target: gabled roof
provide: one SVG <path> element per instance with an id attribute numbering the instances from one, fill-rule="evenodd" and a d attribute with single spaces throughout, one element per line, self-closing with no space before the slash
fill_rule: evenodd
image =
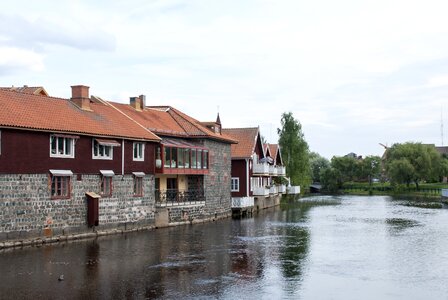
<path id="1" fill-rule="evenodd" d="M 257 142 L 262 149 L 261 139 L 258 126 L 253 128 L 238 128 L 222 129 L 222 132 L 228 135 L 237 140 L 238 140 L 238 144 L 231 145 L 231 152 L 232 158 L 251 158 L 257 146 Z M 264 151 L 262 148 L 263 155 L 264 157 Z"/>
<path id="2" fill-rule="evenodd" d="M 270 157 L 274 159 L 275 158 L 272 154 L 270 147 L 271 146 L 267 143 L 266 143 L 262 146 L 264 147 L 265 155 Z"/>
<path id="3" fill-rule="evenodd" d="M 9 87 L 0 87 L 0 89 L 5 90 L 15 91 L 27 94 L 32 94 L 36 95 L 49 96 L 49 95 L 45 90 L 43 87 L 30 87 L 26 85 L 22 86 L 24 87 L 13 87 L 15 86 Z"/>
<path id="4" fill-rule="evenodd" d="M 229 143 L 237 143 L 238 141 L 225 134 L 214 133 L 195 119 L 170 106 L 147 106 L 143 111 L 138 111 L 131 106 L 132 105 L 109 102 L 113 106 L 122 111 L 131 118 L 149 130 L 159 135 L 175 137 L 202 138 L 207 138 Z"/>
<path id="5" fill-rule="evenodd" d="M 86 111 L 81 109 L 69 100 L 65 99 L 31 94 L 12 90 L 0 89 L 0 127 L 5 127 L 45 131 L 70 133 L 140 140 L 160 141 L 160 138 L 131 119 L 114 107 L 105 103 L 90 103 L 90 107 L 93 111 Z"/>
<path id="6" fill-rule="evenodd" d="M 283 165 L 282 157 L 281 155 L 280 146 L 277 144 L 267 144 L 267 146 L 272 156 L 271 156 L 274 160 L 274 164 L 277 165 Z"/>

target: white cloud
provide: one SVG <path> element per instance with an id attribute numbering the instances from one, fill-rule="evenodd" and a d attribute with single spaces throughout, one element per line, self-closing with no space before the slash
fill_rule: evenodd
<path id="1" fill-rule="evenodd" d="M 427 83 L 425 86 L 425 87 L 430 88 L 435 88 L 439 87 L 448 86 L 448 75 L 440 75 L 438 76 L 437 76 L 429 78 Z"/>
<path id="2" fill-rule="evenodd" d="M 48 91 L 69 90 L 69 85 L 84 82 L 100 97 L 127 102 L 130 95 L 147 94 L 149 104 L 171 104 L 199 119 L 214 119 L 219 105 L 224 126 L 260 126 L 275 138 L 275 130 L 279 125 L 282 112 L 291 111 L 302 124 L 312 149 L 330 157 L 335 153 L 359 152 L 366 155 L 377 149 L 377 142 L 392 142 L 411 139 L 424 140 L 434 138 L 434 120 L 448 92 L 448 77 L 445 73 L 448 63 L 448 19 L 445 15 L 448 8 L 448 2 L 439 0 L 415 1 L 396 0 L 286 1 L 228 1 L 182 0 L 156 1 L 133 0 L 124 2 L 86 1 L 63 2 L 41 1 L 37 5 L 13 1 L 3 4 L 0 32 L 0 44 L 18 52 L 1 55 L 0 66 L 10 66 L 0 73 L 4 82 L 27 84 L 31 81 L 46 85 Z M 21 62 L 26 70 L 40 70 L 39 75 L 22 72 L 11 73 Z"/>
<path id="3" fill-rule="evenodd" d="M 44 70 L 43 56 L 31 51 L 13 47 L 0 47 L 0 74 L 7 72 L 7 70 L 21 69 L 29 71 L 34 71 L 36 72 Z"/>

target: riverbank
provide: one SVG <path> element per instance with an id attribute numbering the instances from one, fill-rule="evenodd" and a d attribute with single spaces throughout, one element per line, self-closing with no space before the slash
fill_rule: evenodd
<path id="1" fill-rule="evenodd" d="M 415 185 L 405 186 L 406 185 L 392 186 L 388 183 L 374 183 L 370 185 L 366 183 L 348 182 L 350 183 L 344 183 L 340 191 L 344 194 L 353 195 L 385 195 L 395 197 L 402 197 L 418 199 L 442 199 L 441 189 L 448 189 L 448 184 L 439 183 L 433 184 L 420 184 L 418 190 Z"/>

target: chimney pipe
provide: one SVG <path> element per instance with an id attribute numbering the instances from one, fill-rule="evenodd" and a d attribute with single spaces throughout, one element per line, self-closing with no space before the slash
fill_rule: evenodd
<path id="1" fill-rule="evenodd" d="M 88 86 L 80 85 L 74 85 L 76 86 L 71 86 L 72 90 L 72 94 L 71 101 L 76 105 L 83 110 L 90 111 L 92 111 L 90 107 L 89 91 L 89 87 Z"/>
<path id="2" fill-rule="evenodd" d="M 135 109 L 138 111 L 140 111 L 144 110 L 145 106 L 146 98 L 144 95 L 140 95 L 139 97 L 130 97 L 130 105 Z"/>

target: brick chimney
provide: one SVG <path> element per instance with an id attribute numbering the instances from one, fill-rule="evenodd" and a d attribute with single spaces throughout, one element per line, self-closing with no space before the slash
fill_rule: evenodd
<path id="1" fill-rule="evenodd" d="M 135 109 L 138 111 L 142 111 L 145 108 L 146 104 L 146 97 L 145 95 L 141 95 L 138 97 L 130 97 L 130 105 Z"/>
<path id="2" fill-rule="evenodd" d="M 90 107 L 89 91 L 89 87 L 88 86 L 80 85 L 74 85 L 76 86 L 71 86 L 72 90 L 72 94 L 71 101 L 83 110 L 90 111 L 92 111 Z"/>

